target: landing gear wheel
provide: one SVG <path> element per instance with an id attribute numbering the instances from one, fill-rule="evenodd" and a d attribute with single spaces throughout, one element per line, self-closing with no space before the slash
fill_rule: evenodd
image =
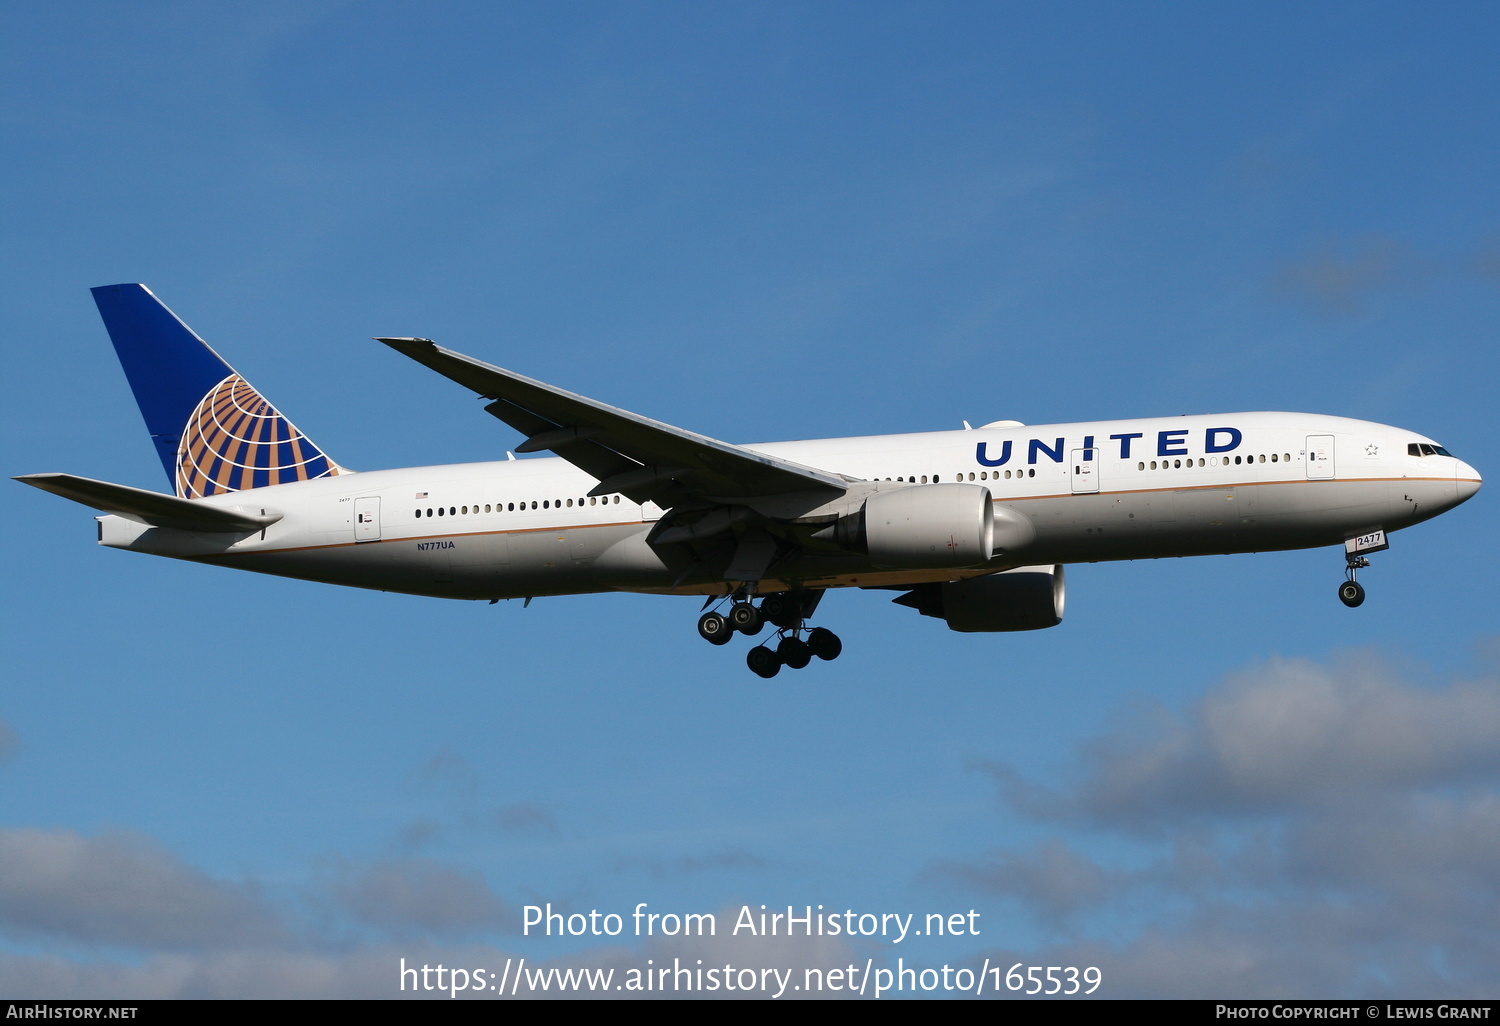
<path id="1" fill-rule="evenodd" d="M 1361 585 L 1355 581 L 1349 580 L 1339 586 L 1339 599 L 1347 606 L 1351 608 L 1358 607 L 1365 600 L 1365 591 Z"/>
<path id="2" fill-rule="evenodd" d="M 699 619 L 697 627 L 700 636 L 714 645 L 724 645 L 732 639 L 733 631 L 728 621 L 722 616 L 716 612 L 707 612 Z"/>
<path id="3" fill-rule="evenodd" d="M 763 625 L 763 620 L 759 611 L 754 606 L 747 602 L 738 602 L 731 607 L 728 617 L 728 621 L 733 628 L 746 635 L 752 636 L 759 633 Z"/>
<path id="4" fill-rule="evenodd" d="M 748 667 L 755 673 L 763 678 L 769 679 L 776 676 L 782 665 L 777 653 L 762 645 L 751 649 L 747 654 L 746 661 Z"/>
<path id="5" fill-rule="evenodd" d="M 798 626 L 800 603 L 793 600 L 788 593 L 773 593 L 763 599 L 760 608 L 762 618 L 780 629 L 791 629 Z"/>
<path id="6" fill-rule="evenodd" d="M 842 643 L 836 634 L 826 628 L 815 628 L 809 633 L 806 644 L 812 653 L 821 659 L 830 661 L 838 657 L 842 651 Z"/>
<path id="7" fill-rule="evenodd" d="M 811 660 L 813 654 L 807 642 L 801 640 L 794 637 L 786 637 L 781 640 L 776 649 L 776 655 L 783 664 L 793 669 L 801 669 L 807 666 Z"/>

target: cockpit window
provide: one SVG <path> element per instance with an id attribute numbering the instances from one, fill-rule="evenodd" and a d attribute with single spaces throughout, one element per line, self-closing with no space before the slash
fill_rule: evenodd
<path id="1" fill-rule="evenodd" d="M 1408 448 L 1408 455 L 1415 456 L 1421 456 L 1438 455 L 1452 458 L 1452 454 L 1442 446 L 1429 443 L 1409 443 Z"/>

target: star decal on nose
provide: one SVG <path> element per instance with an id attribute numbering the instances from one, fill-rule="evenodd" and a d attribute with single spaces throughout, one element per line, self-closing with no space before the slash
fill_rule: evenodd
<path id="1" fill-rule="evenodd" d="M 1372 443 L 1365 446 L 1367 455 L 1372 456 L 1377 456 L 1379 451 L 1379 445 Z"/>

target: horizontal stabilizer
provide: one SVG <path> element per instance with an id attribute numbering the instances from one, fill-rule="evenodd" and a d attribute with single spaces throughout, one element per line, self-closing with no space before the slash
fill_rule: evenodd
<path id="1" fill-rule="evenodd" d="M 191 531 L 228 533 L 246 533 L 261 530 L 283 518 L 281 513 L 253 515 L 198 501 L 62 473 L 45 473 L 15 477 L 16 480 L 105 512 L 127 515 L 157 527 Z"/>

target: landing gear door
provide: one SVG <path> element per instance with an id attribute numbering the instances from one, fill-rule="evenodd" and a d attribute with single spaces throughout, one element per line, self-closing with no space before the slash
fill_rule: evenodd
<path id="1" fill-rule="evenodd" d="M 1309 480 L 1331 480 L 1335 477 L 1334 462 L 1334 435 L 1313 435 L 1306 438 L 1306 454 L 1305 459 L 1306 475 Z"/>
<path id="2" fill-rule="evenodd" d="M 355 542 L 380 540 L 380 497 L 364 497 L 355 499 Z"/>
<path id="3" fill-rule="evenodd" d="M 1076 494 L 1086 494 L 1097 493 L 1098 487 L 1097 449 L 1076 449 L 1071 452 L 1070 472 L 1072 492 Z"/>

